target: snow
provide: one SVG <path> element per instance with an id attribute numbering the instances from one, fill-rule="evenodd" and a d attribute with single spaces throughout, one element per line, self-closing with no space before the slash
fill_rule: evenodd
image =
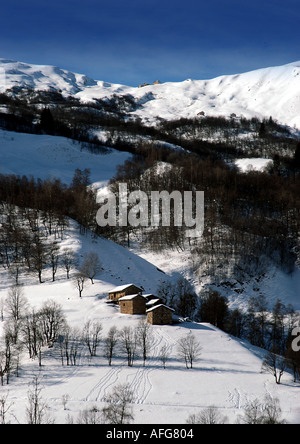
<path id="1" fill-rule="evenodd" d="M 209 406 L 213 405 L 226 415 L 229 422 L 235 422 L 246 406 L 257 397 L 262 401 L 266 394 L 279 398 L 284 418 L 291 422 L 300 422 L 300 409 L 299 384 L 294 384 L 290 374 L 285 373 L 280 386 L 276 385 L 272 376 L 261 372 L 261 368 L 264 351 L 244 341 L 237 339 L 206 323 L 183 322 L 172 326 L 153 326 L 153 346 L 144 368 L 140 357 L 136 360 L 133 367 L 128 367 L 124 356 L 119 351 L 110 368 L 100 347 L 96 357 L 91 358 L 83 350 L 76 367 L 61 366 L 59 354 L 56 348 L 43 350 L 42 368 L 38 367 L 37 361 L 29 360 L 24 353 L 19 379 L 12 376 L 11 383 L 0 388 L 0 396 L 8 393 L 9 401 L 14 403 L 11 411 L 20 422 L 25 422 L 28 386 L 34 376 L 39 375 L 42 389 L 41 395 L 49 407 L 49 414 L 58 423 L 66 423 L 68 416 L 76 420 L 80 411 L 97 405 L 99 409 L 105 405 L 104 398 L 116 383 L 130 383 L 135 395 L 135 401 L 133 405 L 134 422 L 140 424 L 183 424 L 189 415 Z M 97 320 L 103 324 L 103 337 L 113 325 L 120 329 L 126 326 L 135 327 L 144 316 L 121 315 L 118 307 L 106 303 L 108 292 L 118 281 L 139 281 L 149 291 L 155 292 L 156 286 L 162 277 L 161 273 L 151 264 L 119 246 L 102 238 L 94 239 L 92 235 L 80 236 L 76 223 L 72 222 L 67 234 L 60 247 L 72 247 L 81 256 L 86 252 L 92 250 L 97 252 L 101 258 L 103 270 L 93 284 L 88 284 L 84 290 L 82 300 L 70 280 L 65 279 L 65 273 L 61 269 L 55 282 L 51 282 L 50 276 L 45 275 L 45 284 L 39 284 L 33 276 L 23 276 L 24 292 L 32 307 L 39 308 L 45 300 L 53 299 L 62 306 L 70 326 L 82 327 L 87 320 Z M 202 347 L 201 354 L 193 369 L 186 369 L 184 363 L 179 360 L 177 352 L 178 339 L 193 334 Z M 164 370 L 159 359 L 159 351 L 163 345 L 167 346 L 170 356 Z M 5 271 L 1 270 L 1 296 L 6 295 Z M 67 409 L 63 410 L 62 399 L 68 393 Z M 15 423 L 14 417 L 9 414 L 9 419 Z M 163 274 L 163 279 L 172 278 Z"/>
<path id="2" fill-rule="evenodd" d="M 284 374 L 280 385 L 275 384 L 273 376 L 262 372 L 261 367 L 265 352 L 206 323 L 184 322 L 170 326 L 153 326 L 153 346 L 144 368 L 140 355 L 132 367 L 128 367 L 124 356 L 119 352 L 109 367 L 100 346 L 97 357 L 90 358 L 86 350 L 82 350 L 77 366 L 62 366 L 57 348 L 43 350 L 42 368 L 24 352 L 19 378 L 12 376 L 10 384 L 0 387 L 0 397 L 7 395 L 12 406 L 7 418 L 12 422 L 26 422 L 26 409 L 29 384 L 35 375 L 39 375 L 43 389 L 41 394 L 49 407 L 49 413 L 57 423 L 66 423 L 71 416 L 75 422 L 80 411 L 94 406 L 103 407 L 105 395 L 118 383 L 130 383 L 135 395 L 133 407 L 134 422 L 140 424 L 183 424 L 189 415 L 214 404 L 227 417 L 229 422 L 235 422 L 246 406 L 257 397 L 261 402 L 266 394 L 279 399 L 283 418 L 292 423 L 300 423 L 300 388 L 289 373 Z M 157 116 L 167 119 L 196 116 L 202 110 L 208 115 L 240 116 L 266 118 L 270 116 L 282 123 L 300 128 L 300 62 L 209 80 L 188 80 L 136 88 L 99 81 L 52 66 L 41 66 L 0 59 L 0 91 L 20 85 L 41 90 L 59 90 L 66 96 L 71 94 L 86 102 L 98 98 L 110 97 L 114 94 L 130 94 L 141 104 L 135 114 L 150 123 L 156 121 Z M 192 267 L 190 256 L 185 252 L 166 251 L 157 253 L 146 251 L 139 246 L 128 250 L 106 239 L 96 238 L 89 233 L 85 236 L 79 235 L 77 224 L 70 220 L 70 226 L 60 244 L 61 248 L 71 248 L 82 258 L 85 253 L 94 251 L 98 253 L 103 269 L 93 284 L 89 283 L 85 286 L 82 298 L 63 270 L 59 270 L 56 281 L 52 283 L 50 273 L 44 275 L 45 282 L 40 285 L 34 275 L 22 275 L 23 291 L 31 306 L 37 309 L 50 298 L 60 304 L 70 325 L 82 328 L 87 320 L 101 321 L 104 337 L 113 325 L 120 329 L 126 326 L 135 327 L 144 316 L 120 314 L 118 307 L 106 303 L 109 290 L 115 287 L 124 287 L 130 282 L 143 287 L 146 293 L 155 294 L 162 280 L 173 282 L 182 275 L 190 278 Z M 82 149 L 79 143 L 60 137 L 14 133 L 0 130 L 0 173 L 32 176 L 43 179 L 56 177 L 70 185 L 76 168 L 91 170 L 91 182 L 105 194 L 108 181 L 115 174 L 117 166 L 128 158 L 130 154 L 111 150 L 107 154 L 97 155 Z M 300 311 L 300 269 L 289 275 L 276 269 L 259 284 L 271 303 L 280 298 L 284 304 L 290 303 Z M 193 369 L 187 369 L 178 357 L 177 344 L 179 339 L 192 333 L 202 347 L 201 354 Z M 245 305 L 255 290 L 252 283 L 245 283 L 241 294 L 232 293 L 228 296 L 232 306 Z M 261 170 L 267 166 L 269 159 L 241 159 L 236 161 L 237 167 L 246 172 L 250 169 Z M 6 270 L 0 269 L 0 299 L 6 296 L 10 282 Z M 165 345 L 171 355 L 164 370 L 159 359 L 159 350 Z M 69 394 L 66 411 L 62 404 L 62 397 Z M 202 288 L 203 282 L 194 282 L 197 292 Z M 0 336 L 4 325 L 0 320 Z"/>
<path id="3" fill-rule="evenodd" d="M 160 305 L 155 305 L 155 306 L 151 308 L 146 311 L 148 313 L 153 311 L 161 307 L 164 307 L 171 311 L 176 311 L 171 308 L 163 304 L 158 304 Z"/>
<path id="4" fill-rule="evenodd" d="M 110 293 L 114 293 L 122 291 L 133 285 L 136 285 L 134 284 L 130 283 L 132 284 L 127 284 L 116 287 L 114 289 L 110 290 Z"/>
<path id="5" fill-rule="evenodd" d="M 250 402 L 257 398 L 262 401 L 266 394 L 279 399 L 283 418 L 292 423 L 300 423 L 300 388 L 289 373 L 284 373 L 281 385 L 276 385 L 273 376 L 260 370 L 265 352 L 206 323 L 184 322 L 170 326 L 153 326 L 153 345 L 145 367 L 140 355 L 136 360 L 133 367 L 128 367 L 124 355 L 119 352 L 109 367 L 100 346 L 97 357 L 90 358 L 86 349 L 82 349 L 77 366 L 62 366 L 57 348 L 43 350 L 42 368 L 38 366 L 37 360 L 30 360 L 25 350 L 21 362 L 20 377 L 12 376 L 10 384 L 0 387 L 0 397 L 8 395 L 8 401 L 12 406 L 6 418 L 13 422 L 26 423 L 26 410 L 29 385 L 34 376 L 39 376 L 42 388 L 41 395 L 49 407 L 49 413 L 56 423 L 66 423 L 71 416 L 76 421 L 80 411 L 97 406 L 100 410 L 104 405 L 104 398 L 117 383 L 130 383 L 135 395 L 133 406 L 134 422 L 138 424 L 183 424 L 189 415 L 214 404 L 227 417 L 229 422 L 235 422 Z M 82 328 L 85 322 L 89 320 L 102 322 L 104 337 L 113 325 L 120 329 L 126 326 L 135 327 L 144 316 L 120 314 L 119 307 L 106 303 L 108 294 L 112 288 L 123 286 L 131 282 L 143 287 L 146 293 L 155 294 L 162 281 L 174 282 L 180 275 L 189 276 L 193 267 L 186 252 L 165 251 L 157 253 L 141 251 L 141 247 L 128 250 L 106 239 L 96 238 L 89 233 L 83 237 L 74 221 L 70 221 L 70 226 L 60 244 L 61 248 L 71 248 L 82 258 L 85 253 L 92 251 L 98 253 L 103 269 L 93 284 L 87 282 L 81 299 L 71 280 L 67 280 L 65 271 L 60 268 L 55 282 L 51 281 L 50 272 L 44 274 L 45 283 L 39 284 L 36 275 L 22 275 L 24 294 L 32 307 L 39 309 L 45 301 L 51 299 L 61 305 L 70 326 Z M 42 178 L 57 177 L 67 184 L 71 182 L 75 168 L 90 168 L 92 183 L 104 188 L 116 169 L 130 155 L 113 151 L 103 155 L 95 155 L 81 149 L 80 145 L 59 137 L 23 134 L 0 131 L 0 173 L 24 174 Z M 285 304 L 294 302 L 299 310 L 300 270 L 289 276 L 275 269 L 273 274 L 264 280 L 264 289 L 272 301 L 279 297 Z M 201 354 L 193 369 L 187 369 L 178 357 L 177 346 L 179 339 L 192 333 L 202 346 Z M 6 297 L 10 281 L 6 269 L 0 269 L 0 298 Z M 171 355 L 164 370 L 159 359 L 159 351 L 164 344 Z M 251 294 L 250 283 L 238 297 L 247 299 Z M 69 395 L 66 411 L 63 407 L 62 399 L 65 394 Z M 0 337 L 3 333 L 4 323 L 0 322 Z"/>
<path id="6" fill-rule="evenodd" d="M 286 65 L 260 69 L 246 73 L 222 76 L 208 80 L 194 80 L 188 79 L 181 82 L 169 82 L 147 86 L 139 88 L 93 80 L 84 75 L 70 72 L 57 67 L 35 65 L 0 59 L 0 71 L 5 72 L 5 78 L 0 85 L 0 92 L 13 87 L 22 85 L 36 89 L 61 91 L 64 96 L 73 95 L 84 102 L 89 102 L 95 99 L 102 99 L 109 98 L 116 94 L 120 96 L 130 94 L 139 105 L 138 109 L 131 113 L 150 123 L 155 123 L 158 116 L 165 119 L 174 119 L 183 117 L 194 118 L 201 112 L 213 116 L 228 116 L 234 114 L 248 118 L 257 117 L 262 119 L 271 117 L 281 123 L 300 129 L 300 60 Z"/>
<path id="7" fill-rule="evenodd" d="M 97 189 L 104 188 L 115 173 L 117 166 L 122 164 L 130 157 L 129 153 L 121 152 L 111 149 L 108 152 L 101 155 L 91 153 L 82 148 L 81 144 L 73 140 L 61 137 L 46 135 L 25 134 L 0 130 L 0 174 L 10 174 L 31 176 L 44 180 L 48 178 L 58 178 L 67 185 L 71 184 L 74 173 L 77 168 L 83 170 L 86 168 L 91 170 L 91 181 Z"/>
<path id="8" fill-rule="evenodd" d="M 183 424 L 189 415 L 209 406 L 213 405 L 228 417 L 228 422 L 235 422 L 246 406 L 257 397 L 262 401 L 266 394 L 279 398 L 284 418 L 291 422 L 300 423 L 300 409 L 299 384 L 294 384 L 290 374 L 285 373 L 280 386 L 276 385 L 272 376 L 261 372 L 264 351 L 233 337 L 206 323 L 184 322 L 173 326 L 153 326 L 154 343 L 145 367 L 140 356 L 135 362 L 133 367 L 128 367 L 124 356 L 119 351 L 110 368 L 100 347 L 96 357 L 90 359 L 86 350 L 82 352 L 76 367 L 62 366 L 57 348 L 43 350 L 42 368 L 38 368 L 38 360 L 29 360 L 25 351 L 22 360 L 20 377 L 13 376 L 9 385 L 0 386 L 0 396 L 8 394 L 9 403 L 14 403 L 7 418 L 13 422 L 26 422 L 26 409 L 29 384 L 37 374 L 40 378 L 42 390 L 41 394 L 49 408 L 49 413 L 56 423 L 66 423 L 71 416 L 76 421 L 80 411 L 96 406 L 100 409 L 105 405 L 104 398 L 117 383 L 130 383 L 135 395 L 135 401 L 133 405 L 134 422 L 138 424 Z M 106 304 L 109 291 L 114 287 L 124 287 L 130 281 L 144 287 L 146 293 L 155 293 L 161 281 L 172 280 L 177 277 L 176 271 L 172 274 L 172 261 L 164 259 L 168 265 L 163 274 L 154 264 L 126 249 L 108 240 L 94 237 L 90 234 L 81 236 L 76 223 L 72 222 L 61 244 L 61 248 L 72 248 L 81 258 L 86 252 L 95 251 L 100 257 L 103 270 L 97 277 L 94 285 L 88 284 L 85 288 L 81 300 L 71 281 L 66 279 L 65 272 L 60 269 L 55 282 L 51 282 L 50 273 L 44 275 L 45 283 L 39 285 L 35 276 L 23 275 L 24 293 L 31 305 L 38 310 L 46 300 L 54 300 L 62 306 L 70 326 L 82 328 L 86 320 L 99 321 L 103 324 L 103 338 L 113 325 L 120 329 L 126 326 L 135 327 L 143 317 L 120 314 L 118 307 Z M 177 341 L 188 334 L 193 334 L 202 347 L 200 359 L 196 362 L 193 369 L 186 369 L 184 363 L 179 360 L 177 352 Z M 6 295 L 9 283 L 6 271 L 0 270 L 0 298 Z M 164 370 L 158 357 L 162 345 L 167 346 L 170 357 Z M 276 289 L 283 293 L 287 290 L 288 278 L 282 275 L 273 284 L 274 288 L 281 280 L 282 286 Z M 62 398 L 66 393 L 69 397 L 66 410 L 63 409 Z M 181 255 L 173 253 L 173 259 L 179 266 Z M 151 253 L 152 261 L 158 260 L 160 267 L 163 260 Z M 3 327 L 0 321 L 0 334 Z M 297 275 L 297 286 L 300 281 Z"/>
<path id="9" fill-rule="evenodd" d="M 239 159 L 235 161 L 235 165 L 243 172 L 252 171 L 262 171 L 266 169 L 269 165 L 269 164 L 273 162 L 272 159 L 258 158 L 242 158 L 244 159 Z"/>

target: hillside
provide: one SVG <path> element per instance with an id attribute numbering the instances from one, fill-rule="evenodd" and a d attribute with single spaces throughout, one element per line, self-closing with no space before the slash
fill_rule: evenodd
<path id="1" fill-rule="evenodd" d="M 44 347 L 42 351 L 42 366 L 38 367 L 38 359 L 31 360 L 24 349 L 19 370 L 19 377 L 11 376 L 10 384 L 0 388 L 1 396 L 7 396 L 12 405 L 6 418 L 12 422 L 26 422 L 29 385 L 35 375 L 40 378 L 41 397 L 48 407 L 47 414 L 57 423 L 66 423 L 72 418 L 75 423 L 82 411 L 96 407 L 100 409 L 105 405 L 104 398 L 117 383 L 129 383 L 134 391 L 135 399 L 133 406 L 134 422 L 138 424 L 184 424 L 188 416 L 212 405 L 231 422 L 235 422 L 250 402 L 257 398 L 262 400 L 267 394 L 280 400 L 283 417 L 290 422 L 298 422 L 300 412 L 299 385 L 292 382 L 292 375 L 285 373 L 281 385 L 277 387 L 272 376 L 261 372 L 261 368 L 264 351 L 224 333 L 210 324 L 189 322 L 170 326 L 153 326 L 153 342 L 145 368 L 139 354 L 132 367 L 128 367 L 123 353 L 118 349 L 110 368 L 103 356 L 103 345 L 99 346 L 97 356 L 91 358 L 84 347 L 80 346 L 76 366 L 62 366 L 58 344 L 51 348 Z M 66 279 L 63 270 L 59 271 L 55 282 L 51 282 L 50 275 L 45 275 L 45 283 L 41 285 L 33 277 L 25 276 L 22 281 L 24 285 L 23 291 L 31 306 L 37 310 L 49 299 L 61 305 L 69 326 L 81 328 L 87 320 L 100 321 L 103 327 L 102 338 L 106 335 L 111 326 L 116 326 L 120 330 L 125 326 L 136 327 L 141 316 L 120 315 L 118 307 L 106 305 L 107 292 L 116 285 L 130 281 L 142 283 L 147 291 L 153 291 L 162 274 L 154 267 L 121 247 L 103 239 L 96 239 L 92 236 L 79 236 L 77 226 L 72 222 L 60 247 L 71 247 L 81 255 L 90 250 L 96 251 L 101 259 L 103 270 L 92 285 L 87 285 L 81 298 L 71 282 Z M 184 363 L 179 360 L 177 350 L 178 339 L 192 333 L 202 346 L 201 354 L 193 369 L 186 369 Z M 170 355 L 164 370 L 159 359 L 159 352 L 165 344 Z M 7 294 L 6 273 L 1 271 L 1 297 Z M 63 398 L 67 394 L 68 398 L 65 411 L 63 407 Z M 0 331 L 4 324 L 0 321 Z"/>
<path id="2" fill-rule="evenodd" d="M 86 410 L 102 410 L 106 397 L 117 384 L 129 383 L 134 392 L 133 413 L 136 424 L 184 424 L 189 416 L 213 405 L 234 424 L 255 399 L 264 402 L 265 396 L 279 400 L 283 418 L 292 423 L 300 423 L 299 361 L 295 383 L 291 368 L 285 370 L 280 384 L 276 384 L 272 375 L 262 371 L 262 363 L 269 349 L 284 353 L 290 349 L 290 329 L 299 323 L 300 299 L 299 198 L 300 63 L 204 81 L 196 80 L 143 86 L 136 88 L 102 82 L 55 67 L 34 65 L 0 59 L 0 74 L 6 83 L 0 87 L 0 317 L 0 400 L 7 398 L 9 409 L 5 418 L 13 423 L 25 423 L 30 384 L 37 375 L 49 416 L 57 423 L 77 422 Z M 142 190 L 149 198 L 153 190 L 205 190 L 205 226 L 202 237 L 192 239 L 186 236 L 186 227 L 100 227 L 96 225 L 97 197 L 125 182 L 129 191 Z M 144 367 L 140 345 L 132 367 L 128 367 L 126 354 L 119 341 L 110 367 L 105 352 L 105 339 L 112 327 L 135 329 L 144 316 L 121 315 L 118 307 L 107 303 L 108 290 L 131 282 L 143 287 L 145 293 L 158 294 L 175 309 L 174 325 L 153 326 L 151 347 Z M 60 305 L 65 322 L 53 341 L 47 341 L 36 318 L 49 299 Z M 93 285 L 86 276 L 82 297 L 78 293 L 75 278 L 89 252 L 95 252 L 101 262 Z M 187 335 L 194 335 L 201 347 L 201 353 L 192 370 L 178 357 L 178 342 Z M 87 321 L 102 323 L 103 331 L 96 356 L 91 356 L 82 338 Z M 22 285 L 17 287 L 28 302 L 27 313 L 19 317 L 6 304 L 15 281 Z M 70 333 L 76 364 L 62 365 L 62 347 L 66 346 Z M 37 325 L 38 333 L 33 354 L 28 338 Z M 66 251 L 72 259 L 71 279 L 66 278 Z M 163 346 L 169 356 L 164 370 L 160 357 Z M 211 312 L 204 310 L 211 297 L 215 297 Z M 13 357 L 10 368 L 4 365 L 11 353 Z M 219 318 L 219 302 L 224 310 Z M 68 399 L 64 410 L 63 398 Z"/>
<path id="3" fill-rule="evenodd" d="M 104 356 L 103 343 L 99 346 L 97 356 L 91 358 L 84 346 L 80 344 L 77 366 L 62 366 L 58 343 L 52 348 L 42 347 L 42 367 L 38 366 L 38 359 L 29 359 L 26 350 L 22 352 L 18 377 L 12 374 L 9 384 L 0 388 L 1 396 L 6 396 L 11 406 L 5 420 L 13 422 L 26 422 L 26 409 L 30 384 L 35 376 L 39 376 L 42 400 L 48 405 L 47 413 L 56 423 L 77 422 L 82 411 L 96 407 L 100 409 L 105 405 L 104 398 L 117 383 L 130 383 L 135 395 L 133 406 L 134 422 L 140 424 L 184 424 L 188 416 L 214 405 L 221 414 L 226 416 L 228 422 L 236 422 L 250 403 L 257 398 L 262 401 L 266 395 L 279 399 L 283 417 L 290 422 L 300 422 L 299 384 L 293 382 L 291 374 L 285 372 L 281 385 L 277 387 L 272 376 L 261 372 L 262 361 L 266 352 L 241 339 L 234 338 L 208 323 L 183 322 L 172 326 L 154 326 L 152 350 L 144 368 L 140 353 L 132 367 L 128 367 L 124 353 L 118 348 L 111 367 Z M 101 322 L 103 327 L 102 339 L 113 325 L 120 330 L 125 326 L 135 328 L 142 316 L 121 315 L 117 307 L 106 304 L 107 293 L 113 287 L 130 282 L 142 285 L 146 293 L 151 292 L 155 293 L 161 282 L 175 283 L 180 275 L 192 279 L 189 253 L 169 251 L 154 254 L 137 246 L 130 251 L 104 238 L 96 238 L 90 233 L 84 236 L 79 234 L 79 230 L 75 221 L 70 221 L 70 225 L 59 242 L 60 249 L 71 248 L 82 259 L 85 253 L 95 250 L 101 261 L 101 268 L 94 285 L 86 284 L 81 300 L 72 281 L 66 279 L 65 271 L 60 266 L 55 282 L 51 282 L 51 270 L 45 271 L 43 284 L 39 284 L 35 276 L 31 274 L 22 274 L 23 293 L 32 308 L 39 310 L 46 301 L 52 300 L 61 306 L 70 326 L 82 329 L 87 320 Z M 91 180 L 98 188 L 106 185 L 118 162 L 126 159 L 129 154 L 112 152 L 98 156 L 81 150 L 79 145 L 60 137 L 1 132 L 1 145 L 2 173 L 37 175 L 44 180 L 50 174 L 69 182 L 76 167 L 91 168 Z M 266 278 L 261 284 L 261 289 L 272 301 L 276 289 L 276 296 L 282 297 L 285 304 L 294 303 L 299 310 L 297 293 L 299 286 L 298 275 L 293 277 L 277 272 L 276 276 Z M 201 354 L 193 369 L 186 369 L 184 363 L 178 359 L 177 341 L 188 334 L 193 334 L 202 347 Z M 3 268 L 1 274 L 0 300 L 6 298 L 12 280 Z M 236 300 L 231 300 L 233 305 L 242 306 L 254 292 L 250 281 Z M 165 345 L 170 356 L 164 370 L 159 358 L 160 350 Z M 0 322 L 0 335 L 9 316 L 4 309 L 4 322 Z M 63 399 L 67 394 L 68 400 L 64 411 Z M 231 297 L 237 294 L 231 290 Z"/>
<path id="4" fill-rule="evenodd" d="M 0 59 L 0 69 L 5 75 L 5 85 L 0 86 L 0 92 L 13 88 L 26 88 L 43 91 L 47 90 L 58 91 L 65 96 L 72 96 L 79 99 L 83 102 L 107 101 L 118 98 L 127 101 L 130 105 L 129 115 L 133 117 L 140 117 L 144 122 L 154 123 L 157 118 L 172 120 L 180 118 L 192 118 L 203 112 L 207 115 L 229 117 L 232 113 L 247 118 L 256 117 L 260 119 L 272 117 L 280 123 L 300 128 L 300 62 L 296 62 L 283 66 L 257 70 L 247 73 L 223 76 L 209 80 L 195 80 L 189 79 L 182 82 L 147 85 L 139 88 L 93 80 L 84 75 L 73 73 L 57 67 L 36 65 Z"/>
<path id="5" fill-rule="evenodd" d="M 0 130 L 0 154 L 1 158 L 0 169 L 0 174 L 11 174 L 39 178 L 43 180 L 50 178 L 52 179 L 57 178 L 67 185 L 71 183 L 74 173 L 77 168 L 90 170 L 91 174 L 90 178 L 95 187 L 100 188 L 107 185 L 108 182 L 115 173 L 117 166 L 123 164 L 129 157 L 129 153 L 124 153 L 111 149 L 106 151 L 101 155 L 92 153 L 86 150 L 82 144 L 67 138 L 48 135 L 26 134 Z"/>

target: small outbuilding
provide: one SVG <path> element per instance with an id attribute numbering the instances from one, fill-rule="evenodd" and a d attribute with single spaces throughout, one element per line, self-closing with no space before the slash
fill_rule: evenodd
<path id="1" fill-rule="evenodd" d="M 173 320 L 172 318 L 172 314 L 174 311 L 173 309 L 163 304 L 159 304 L 152 307 L 146 311 L 147 315 L 147 320 L 150 324 L 155 325 L 168 325 L 172 324 Z"/>
<path id="2" fill-rule="evenodd" d="M 120 298 L 119 300 L 120 312 L 123 314 L 138 315 L 142 314 L 141 315 L 146 313 L 146 305 L 147 299 L 146 301 L 145 297 L 140 294 L 136 294 L 132 295 L 128 295 Z"/>
<path id="3" fill-rule="evenodd" d="M 132 295 L 141 294 L 143 290 L 134 284 L 127 284 L 120 286 L 116 287 L 109 292 L 109 297 L 110 301 L 117 302 L 118 302 L 120 298 L 128 295 Z"/>

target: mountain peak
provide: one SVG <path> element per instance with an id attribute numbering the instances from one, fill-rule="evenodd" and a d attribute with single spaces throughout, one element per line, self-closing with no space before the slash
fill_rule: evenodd
<path id="1" fill-rule="evenodd" d="M 148 84 L 142 88 L 132 87 L 94 80 L 83 74 L 78 74 L 58 67 L 45 65 L 36 65 L 4 59 L 0 59 L 0 69 L 4 81 L 0 88 L 2 92 L 15 86 L 40 90 L 56 90 L 67 96 L 71 95 L 75 96 L 84 102 L 90 102 L 96 99 L 104 99 L 117 95 L 122 96 L 129 95 L 138 105 L 136 110 L 132 114 L 146 122 L 154 123 L 158 117 L 165 119 L 175 119 L 183 117 L 192 118 L 202 114 L 216 116 L 243 116 L 247 118 L 257 117 L 262 119 L 271 117 L 280 123 L 300 128 L 300 61 L 293 62 L 286 65 L 260 69 L 235 75 L 225 75 L 209 80 L 192 80 L 186 81 Z"/>

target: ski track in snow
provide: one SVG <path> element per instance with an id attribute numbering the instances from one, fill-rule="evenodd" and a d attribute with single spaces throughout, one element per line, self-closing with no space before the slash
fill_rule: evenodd
<path id="1" fill-rule="evenodd" d="M 147 361 L 145 367 L 140 365 L 138 366 L 128 367 L 125 361 L 123 365 L 113 366 L 109 369 L 89 391 L 85 397 L 85 401 L 92 401 L 103 402 L 106 396 L 112 387 L 121 380 L 121 373 L 131 369 L 133 370 L 126 377 L 126 382 L 130 383 L 131 389 L 133 390 L 135 397 L 135 404 L 145 404 L 153 386 L 151 379 L 151 373 L 161 367 L 159 359 L 159 352 L 161 347 L 166 344 L 170 353 L 172 350 L 174 345 L 174 341 L 171 336 L 164 333 L 160 329 L 156 329 L 153 333 L 153 342 L 151 352 L 151 367 L 149 367 Z"/>
<path id="2" fill-rule="evenodd" d="M 131 387 L 135 395 L 135 404 L 144 404 L 153 386 L 150 379 L 149 375 L 153 369 L 145 367 L 141 367 L 136 371 L 135 371 L 133 380 L 129 381 L 131 375 L 127 376 L 127 381 L 130 382 Z"/>
<path id="3" fill-rule="evenodd" d="M 93 386 L 93 387 L 87 395 L 85 399 L 87 401 L 104 401 L 104 399 L 110 387 L 117 383 L 119 376 L 119 374 L 122 370 L 122 366 L 117 366 L 119 367 L 112 367 L 106 372 L 104 376 L 101 377 L 97 384 Z M 96 392 L 96 397 L 95 395 Z"/>
<path id="4" fill-rule="evenodd" d="M 233 392 L 229 391 L 228 393 L 228 397 L 229 401 L 234 409 L 240 409 L 241 407 L 241 394 L 239 390 L 235 388 Z"/>

